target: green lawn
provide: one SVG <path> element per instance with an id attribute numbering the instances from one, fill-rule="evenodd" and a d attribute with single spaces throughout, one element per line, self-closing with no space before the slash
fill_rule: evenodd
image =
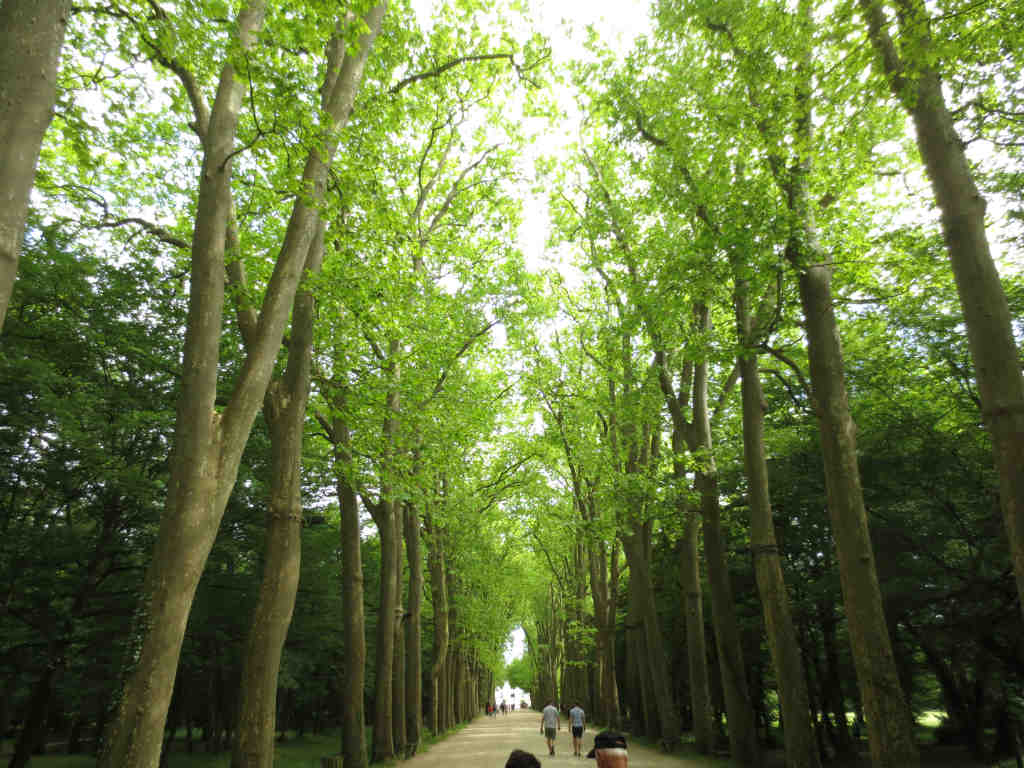
<path id="1" fill-rule="evenodd" d="M 338 731 L 321 734 L 307 734 L 300 738 L 293 737 L 275 747 L 275 768 L 319 768 L 319 757 L 337 754 L 340 747 L 340 736 Z M 230 753 L 209 754 L 203 753 L 201 745 L 197 745 L 197 750 L 191 754 L 181 751 L 172 751 L 168 761 L 170 768 L 227 768 L 230 764 Z M 32 757 L 31 768 L 95 768 L 96 762 L 95 757 L 82 755 L 44 755 Z M 5 762 L 13 748 L 13 742 L 4 742 L 0 762 Z"/>
<path id="2" fill-rule="evenodd" d="M 305 734 L 300 738 L 289 732 L 287 741 L 276 744 L 274 768 L 319 768 L 319 759 L 324 756 L 337 755 L 340 749 L 340 730 L 335 729 L 321 734 Z M 201 743 L 197 742 L 195 751 L 190 754 L 183 751 L 183 743 L 180 739 L 174 746 L 168 760 L 169 768 L 227 768 L 230 764 L 230 751 L 212 754 L 205 753 Z M 32 757 L 31 768 L 95 768 L 96 760 L 93 756 L 53 754 Z M 420 746 L 421 751 L 449 735 L 463 728 L 466 724 L 461 724 L 449 732 L 436 738 L 426 732 Z M 13 752 L 14 744 L 12 740 L 0 741 L 0 765 L 5 765 Z M 372 727 L 366 729 L 367 746 L 372 743 Z"/>

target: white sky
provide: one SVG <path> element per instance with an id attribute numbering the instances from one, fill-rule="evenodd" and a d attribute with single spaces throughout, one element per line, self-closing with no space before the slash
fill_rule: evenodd
<path id="1" fill-rule="evenodd" d="M 517 626 L 511 632 L 506 642 L 506 646 L 504 654 L 504 659 L 506 664 L 510 663 L 512 660 L 520 658 L 525 654 L 525 632 L 521 627 Z"/>
<path id="2" fill-rule="evenodd" d="M 588 27 L 592 25 L 606 43 L 621 56 L 628 52 L 635 38 L 651 30 L 649 14 L 651 0 L 529 0 L 532 25 L 550 40 L 554 67 L 564 66 L 568 61 L 588 56 L 583 47 Z M 566 259 L 560 254 L 545 254 L 549 229 L 547 200 L 539 196 L 532 196 L 524 200 L 524 220 L 519 235 L 519 243 L 529 267 L 534 268 L 544 265 L 556 265 L 571 285 L 579 279 L 565 264 Z M 548 131 L 532 148 L 538 155 L 554 153 L 576 138 L 581 117 L 575 107 L 575 96 L 566 88 L 562 88 L 559 103 L 567 110 L 569 117 L 559 129 Z"/>
<path id="3" fill-rule="evenodd" d="M 574 59 L 584 58 L 588 55 L 584 48 L 588 26 L 593 26 L 602 39 L 621 56 L 630 50 L 635 38 L 651 30 L 649 14 L 652 0 L 526 0 L 529 10 L 527 23 L 516 31 L 522 42 L 538 31 L 550 41 L 553 63 L 556 70 Z M 523 223 L 517 240 L 530 269 L 546 266 L 557 266 L 571 284 L 578 277 L 568 270 L 563 254 L 546 254 L 549 225 L 546 197 L 524 190 Z M 565 146 L 576 138 L 580 119 L 575 96 L 567 86 L 555 87 L 559 102 L 569 115 L 562 124 L 553 128 L 545 123 L 524 156 L 522 172 L 532 177 L 534 160 L 540 156 L 562 154 Z M 434 9 L 446 0 L 411 0 L 422 25 L 428 26 Z"/>

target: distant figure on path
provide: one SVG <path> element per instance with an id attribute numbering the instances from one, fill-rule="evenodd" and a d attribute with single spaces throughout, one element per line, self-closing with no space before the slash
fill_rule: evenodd
<path id="1" fill-rule="evenodd" d="M 516 749 L 511 752 L 504 768 L 541 768 L 541 764 L 537 758 L 531 753 Z"/>
<path id="2" fill-rule="evenodd" d="M 595 735 L 594 748 L 585 756 L 589 758 L 596 758 L 598 768 L 628 768 L 628 752 L 625 738 L 618 732 L 605 730 Z"/>
<path id="3" fill-rule="evenodd" d="M 545 706 L 542 712 L 541 732 L 545 735 L 550 756 L 555 755 L 554 744 L 557 732 L 560 730 L 560 716 L 558 710 L 555 706 L 553 700 L 550 700 L 547 706 Z"/>
<path id="4" fill-rule="evenodd" d="M 568 711 L 573 742 L 573 755 L 578 757 L 581 756 L 581 745 L 582 737 L 585 727 L 585 713 L 577 701 L 574 706 Z"/>

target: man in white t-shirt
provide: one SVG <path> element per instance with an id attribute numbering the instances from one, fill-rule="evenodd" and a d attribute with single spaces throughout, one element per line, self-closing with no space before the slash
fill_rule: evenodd
<path id="1" fill-rule="evenodd" d="M 560 728 L 560 718 L 559 713 L 552 699 L 542 711 L 542 716 L 541 731 L 545 736 L 549 751 L 549 755 L 555 755 L 554 744 L 557 732 Z"/>
<path id="2" fill-rule="evenodd" d="M 581 743 L 585 725 L 585 715 L 584 711 L 577 701 L 569 711 L 570 724 L 573 742 L 573 756 L 581 757 Z"/>

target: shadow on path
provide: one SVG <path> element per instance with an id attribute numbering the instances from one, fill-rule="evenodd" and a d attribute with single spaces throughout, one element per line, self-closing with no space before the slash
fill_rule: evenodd
<path id="1" fill-rule="evenodd" d="M 540 731 L 541 716 L 539 712 L 528 710 L 493 717 L 479 716 L 462 730 L 410 759 L 396 764 L 405 768 L 503 768 L 510 752 L 515 748 L 534 753 L 544 768 L 560 766 L 578 766 L 582 768 L 595 768 L 595 761 L 572 756 L 572 739 L 565 717 L 555 743 L 555 756 L 548 756 L 545 739 Z M 727 761 L 703 760 L 674 756 L 636 745 L 629 747 L 631 768 L 708 768 L 728 765 Z M 584 734 L 582 751 L 584 755 L 592 748 L 595 731 L 588 729 Z"/>

